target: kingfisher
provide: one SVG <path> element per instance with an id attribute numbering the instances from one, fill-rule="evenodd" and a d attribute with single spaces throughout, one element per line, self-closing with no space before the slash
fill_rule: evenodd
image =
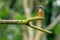
<path id="1" fill-rule="evenodd" d="M 44 7 L 42 6 L 38 6 L 38 14 L 40 17 L 44 17 Z"/>

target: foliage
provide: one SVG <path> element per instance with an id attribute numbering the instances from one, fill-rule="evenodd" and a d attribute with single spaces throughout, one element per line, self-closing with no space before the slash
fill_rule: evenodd
<path id="1" fill-rule="evenodd" d="M 8 10 L 9 11 L 6 6 L 2 5 L 1 4 L 0 13 L 0 18 L 7 18 L 8 16 L 8 12 L 9 14 Z"/>

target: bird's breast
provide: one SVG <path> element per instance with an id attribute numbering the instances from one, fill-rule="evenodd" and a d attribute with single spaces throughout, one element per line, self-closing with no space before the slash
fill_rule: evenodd
<path id="1" fill-rule="evenodd" d="M 42 17 L 44 16 L 43 13 L 43 12 L 40 8 L 39 10 L 39 14 L 41 18 Z"/>

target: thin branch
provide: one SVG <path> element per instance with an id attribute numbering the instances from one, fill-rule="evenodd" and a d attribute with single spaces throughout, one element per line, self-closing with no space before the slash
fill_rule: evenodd
<path id="1" fill-rule="evenodd" d="M 49 26 L 48 25 L 46 29 L 49 30 L 51 30 L 53 27 L 54 29 L 54 27 L 60 20 L 60 14 Z"/>
<path id="2" fill-rule="evenodd" d="M 41 28 L 33 25 L 32 25 L 30 22 L 28 26 L 30 26 L 30 27 L 41 31 L 47 33 L 52 33 L 52 32 Z"/>

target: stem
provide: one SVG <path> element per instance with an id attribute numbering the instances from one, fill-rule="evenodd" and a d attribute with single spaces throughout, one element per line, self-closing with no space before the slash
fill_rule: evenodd
<path id="1" fill-rule="evenodd" d="M 33 25 L 30 23 L 29 24 L 30 27 L 41 31 L 47 33 L 52 33 L 52 32 L 41 28 Z"/>

